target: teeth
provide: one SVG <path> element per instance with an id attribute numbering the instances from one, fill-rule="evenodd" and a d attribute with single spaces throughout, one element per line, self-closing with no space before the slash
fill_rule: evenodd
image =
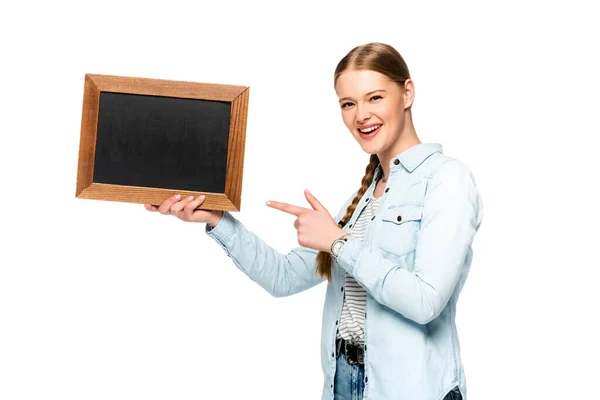
<path id="1" fill-rule="evenodd" d="M 381 126 L 382 125 L 377 125 L 364 129 L 357 129 L 362 133 L 369 133 L 375 130 Z"/>

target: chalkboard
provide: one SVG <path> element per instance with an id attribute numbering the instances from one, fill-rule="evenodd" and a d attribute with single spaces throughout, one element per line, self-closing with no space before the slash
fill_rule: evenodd
<path id="1" fill-rule="evenodd" d="M 206 194 L 206 199 L 199 208 L 234 211 L 240 211 L 246 124 L 249 88 L 240 86 L 86 74 L 84 85 L 84 96 L 76 197 L 129 202 L 157 204 L 176 193 L 184 196 Z"/>

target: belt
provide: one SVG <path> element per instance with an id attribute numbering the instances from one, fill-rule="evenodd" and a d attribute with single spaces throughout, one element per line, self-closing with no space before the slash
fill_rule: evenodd
<path id="1" fill-rule="evenodd" d="M 338 358 L 342 351 L 343 352 L 349 364 L 354 365 L 364 365 L 364 357 L 365 353 L 364 344 L 361 344 L 349 342 L 342 338 L 336 340 L 336 355 Z"/>

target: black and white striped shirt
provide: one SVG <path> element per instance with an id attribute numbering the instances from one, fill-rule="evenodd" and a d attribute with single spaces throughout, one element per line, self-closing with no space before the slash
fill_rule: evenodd
<path id="1" fill-rule="evenodd" d="M 340 323 L 338 327 L 337 338 L 343 337 L 345 339 L 357 343 L 364 343 L 364 325 L 366 305 L 366 291 L 355 280 L 351 275 L 345 272 L 344 291 L 344 299 Z M 363 210 L 352 228 L 351 235 L 363 238 L 365 231 L 372 218 L 376 214 L 379 203 L 379 198 L 373 198 Z"/>

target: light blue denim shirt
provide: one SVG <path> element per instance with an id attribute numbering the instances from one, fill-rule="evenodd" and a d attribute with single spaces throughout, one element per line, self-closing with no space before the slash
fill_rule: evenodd
<path id="1" fill-rule="evenodd" d="M 335 351 L 335 337 L 343 303 L 344 270 L 350 273 L 367 291 L 365 330 L 365 379 L 364 400 L 441 400 L 453 387 L 458 386 L 466 400 L 466 383 L 455 322 L 456 304 L 472 263 L 472 243 L 482 221 L 483 206 L 472 172 L 463 162 L 443 154 L 441 145 L 436 143 L 422 143 L 409 148 L 391 160 L 387 185 L 381 198 L 379 210 L 367 228 L 364 238 L 351 237 L 344 246 L 337 261 L 332 263 L 332 281 L 327 288 L 322 320 L 321 357 L 324 376 L 322 399 L 333 399 L 333 387 L 336 364 Z M 225 212 L 219 224 L 213 228 L 207 225 L 206 230 L 224 249 L 237 267 L 275 297 L 289 296 L 326 281 L 315 274 L 315 250 L 299 246 L 286 254 L 279 253 L 250 231 L 229 212 Z M 371 199 L 381 169 L 378 168 L 371 184 L 343 229 L 349 231 L 363 209 Z M 336 222 L 340 220 L 356 192 L 342 206 L 335 217 Z"/>

